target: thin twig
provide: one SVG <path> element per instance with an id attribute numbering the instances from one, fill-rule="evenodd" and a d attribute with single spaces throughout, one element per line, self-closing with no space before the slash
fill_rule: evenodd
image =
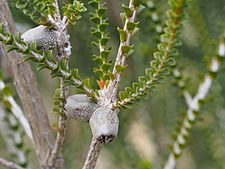
<path id="1" fill-rule="evenodd" d="M 199 104 L 201 100 L 205 99 L 212 85 L 213 77 L 209 74 L 211 73 L 207 73 L 205 76 L 204 80 L 199 86 L 197 93 L 193 99 L 189 98 L 187 103 L 188 109 L 186 113 L 186 117 L 183 120 L 182 124 L 176 137 L 176 139 L 173 145 L 173 149 L 171 153 L 170 152 L 169 157 L 164 167 L 164 169 L 174 169 L 176 165 L 176 155 L 180 155 L 182 152 L 181 146 L 185 144 L 186 142 L 186 136 L 188 135 L 188 131 L 192 128 L 191 122 L 195 121 L 196 119 L 196 113 L 194 113 L 199 111 L 201 106 Z M 217 57 L 213 57 L 211 61 L 210 72 L 217 73 L 219 69 L 221 63 L 218 59 Z M 225 56 L 225 46 L 224 42 L 223 42 L 219 44 L 219 47 L 218 54 L 221 58 Z"/>
<path id="2" fill-rule="evenodd" d="M 61 16 L 59 7 L 59 3 L 58 0 L 54 0 L 54 5 L 56 9 L 55 16 L 55 20 L 59 22 L 61 21 Z"/>
<path id="3" fill-rule="evenodd" d="M 193 100 L 189 92 L 188 91 L 184 91 L 183 93 L 185 100 L 186 103 L 190 108 L 191 104 L 192 100 Z"/>
<path id="4" fill-rule="evenodd" d="M 59 127 L 59 131 L 57 132 L 57 136 L 55 142 L 54 147 L 51 153 L 50 162 L 51 166 L 52 165 L 54 164 L 56 159 L 59 157 L 60 153 L 61 152 L 65 137 L 68 124 L 68 122 L 66 114 L 64 111 L 65 109 L 65 104 L 68 93 L 68 87 L 65 87 L 64 84 L 64 79 L 62 78 L 60 78 L 60 88 L 61 94 L 60 92 L 60 97 L 63 98 L 63 102 L 61 103 L 62 109 L 60 113 L 59 121 L 58 123 Z M 55 0 L 56 13 L 55 14 L 55 20 L 58 26 L 58 31 L 65 35 L 67 41 L 64 43 L 68 43 L 70 47 L 69 37 L 67 33 L 67 29 L 65 29 L 66 19 L 64 16 L 62 21 L 61 18 L 61 13 L 60 15 L 58 0 Z M 58 58 L 59 60 L 61 59 L 60 56 L 66 60 L 66 66 L 68 70 L 69 68 L 69 61 L 71 53 L 71 48 L 65 49 L 64 45 L 63 48 L 64 49 L 59 49 L 59 54 Z"/>
<path id="5" fill-rule="evenodd" d="M 101 144 L 98 140 L 93 137 L 92 140 L 89 150 L 89 151 L 84 164 L 82 168 L 83 169 L 94 169 L 96 165 L 97 160 L 100 153 L 101 148 Z"/>
<path id="6" fill-rule="evenodd" d="M 59 7 L 59 3 L 58 0 L 54 0 L 53 6 L 54 5 L 56 12 L 55 10 L 54 17 L 50 14 L 49 14 L 47 18 L 48 18 L 48 20 L 51 24 L 55 26 L 55 29 L 58 29 L 61 25 L 61 15 Z"/>
<path id="7" fill-rule="evenodd" d="M 108 96 L 112 97 L 111 99 L 115 101 L 115 98 L 118 90 L 118 86 L 121 79 L 121 73 L 117 72 L 116 67 L 117 65 L 124 66 L 125 66 L 126 62 L 126 57 L 127 56 L 123 55 L 122 48 L 122 46 L 127 45 L 125 46 L 129 46 L 131 41 L 132 33 L 127 30 L 127 24 L 130 22 L 134 22 L 136 17 L 137 11 L 138 10 L 134 8 L 133 4 L 133 0 L 130 0 L 129 4 L 129 8 L 132 9 L 132 15 L 131 17 L 126 19 L 125 22 L 123 30 L 126 32 L 127 36 L 127 38 L 125 42 L 120 42 L 118 50 L 116 59 L 113 70 L 113 74 L 115 75 L 115 79 L 111 81 L 110 82 L 108 86 L 107 91 L 106 90 Z"/>
<path id="8" fill-rule="evenodd" d="M 14 115 L 19 121 L 21 125 L 22 125 L 25 132 L 32 142 L 34 143 L 32 132 L 30 127 L 30 123 L 29 125 L 28 121 L 19 105 L 17 104 L 15 100 L 12 96 L 8 96 L 4 95 L 4 99 L 5 99 L 10 103 L 12 107 L 11 110 Z M 0 80 L 0 90 L 3 90 L 5 86 L 5 83 L 4 82 Z"/>
<path id="9" fill-rule="evenodd" d="M 59 156 L 60 152 L 61 152 L 64 141 L 67 128 L 68 124 L 67 116 L 66 115 L 64 111 L 65 99 L 66 101 L 67 94 L 67 90 L 68 90 L 63 84 L 63 80 L 61 77 L 60 82 L 61 96 L 64 100 L 63 104 L 62 102 L 62 106 L 63 110 L 59 113 L 61 113 L 60 116 L 59 121 L 58 123 L 59 127 L 56 138 L 53 150 L 52 150 L 49 162 L 50 165 L 54 165 L 56 160 Z"/>
<path id="10" fill-rule="evenodd" d="M 59 120 L 59 132 L 57 134 L 53 150 L 52 149 L 51 156 L 49 162 L 50 165 L 54 165 L 55 162 L 57 158 L 58 158 L 62 148 L 65 137 L 65 135 L 67 127 L 67 118 L 64 114 L 62 115 L 61 116 Z"/>
<path id="11" fill-rule="evenodd" d="M 1 165 L 10 169 L 25 169 L 12 162 L 6 160 L 0 157 L 0 165 Z"/>

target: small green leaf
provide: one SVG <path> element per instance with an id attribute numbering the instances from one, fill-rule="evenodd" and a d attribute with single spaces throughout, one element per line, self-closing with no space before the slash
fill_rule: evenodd
<path id="1" fill-rule="evenodd" d="M 164 68 L 161 72 L 162 72 L 162 75 L 167 76 L 170 74 L 170 70 L 168 68 Z"/>
<path id="2" fill-rule="evenodd" d="M 101 57 L 95 56 L 94 56 L 93 60 L 100 65 L 103 63 L 103 59 Z"/>
<path id="3" fill-rule="evenodd" d="M 139 83 L 135 82 L 132 84 L 132 88 L 136 90 L 137 89 L 139 88 Z"/>
<path id="4" fill-rule="evenodd" d="M 133 11 L 132 13 L 132 9 L 131 9 L 127 6 L 126 5 L 122 5 L 122 6 L 127 17 L 128 18 L 132 17 Z"/>
<path id="5" fill-rule="evenodd" d="M 117 28 L 118 31 L 120 35 L 120 38 L 121 42 L 125 42 L 127 39 L 127 34 L 123 29 Z"/>
<path id="6" fill-rule="evenodd" d="M 49 68 L 48 65 L 47 65 L 44 63 L 39 63 L 37 66 L 37 70 L 40 71 L 43 69 L 47 68 L 48 69 Z"/>
<path id="7" fill-rule="evenodd" d="M 130 97 L 130 94 L 132 94 L 132 89 L 130 87 L 126 87 L 125 90 L 125 92 L 129 94 L 128 96 Z"/>
<path id="8" fill-rule="evenodd" d="M 53 107 L 53 111 L 52 109 L 53 113 L 59 114 L 59 116 L 61 111 L 60 107 Z"/>
<path id="9" fill-rule="evenodd" d="M 59 99 L 55 99 L 53 103 L 54 103 L 55 106 L 60 106 L 61 102 Z"/>
<path id="10" fill-rule="evenodd" d="M 177 56 L 179 53 L 177 49 L 173 48 L 169 50 L 169 55 L 172 56 Z"/>
<path id="11" fill-rule="evenodd" d="M 114 80 L 115 78 L 114 74 L 110 72 L 108 72 L 108 77 L 109 75 L 110 80 Z"/>
<path id="12" fill-rule="evenodd" d="M 123 100 L 127 98 L 127 96 L 125 92 L 121 91 L 120 90 L 119 95 L 120 100 Z"/>
<path id="13" fill-rule="evenodd" d="M 21 41 L 21 36 L 20 32 L 17 32 L 15 38 L 16 41 L 20 43 L 22 40 Z"/>
<path id="14" fill-rule="evenodd" d="M 94 23 L 99 24 L 100 24 L 100 18 L 97 16 L 92 17 L 90 18 Z"/>
<path id="15" fill-rule="evenodd" d="M 105 14 L 106 9 L 107 8 L 103 7 L 99 9 L 98 8 L 97 12 L 99 16 L 103 16 L 104 12 Z"/>
<path id="16" fill-rule="evenodd" d="M 178 47 L 182 45 L 182 41 L 178 39 L 176 39 L 174 43 L 174 47 Z"/>
<path id="17" fill-rule="evenodd" d="M 51 74 L 52 79 L 53 78 L 58 77 L 62 77 L 62 74 L 61 73 L 52 71 Z"/>
<path id="18" fill-rule="evenodd" d="M 164 34 L 160 36 L 161 40 L 161 42 L 167 43 L 169 40 L 169 35 L 168 34 Z"/>
<path id="19" fill-rule="evenodd" d="M 4 32 L 4 28 L 2 23 L 0 23 L 0 33 L 3 33 Z"/>
<path id="20" fill-rule="evenodd" d="M 121 20 L 123 25 L 125 25 L 126 18 L 126 14 L 124 13 L 120 13 Z"/>
<path id="21" fill-rule="evenodd" d="M 49 50 L 44 53 L 44 58 L 45 58 L 51 62 L 54 62 L 53 57 L 53 51 L 51 50 Z"/>
<path id="22" fill-rule="evenodd" d="M 78 69 L 73 69 L 71 72 L 72 77 L 76 78 L 75 79 L 79 78 L 78 71 Z"/>
<path id="23" fill-rule="evenodd" d="M 2 89 L 2 93 L 6 96 L 11 96 L 12 94 L 12 92 L 9 86 L 7 85 Z"/>
<path id="24" fill-rule="evenodd" d="M 60 98 L 60 94 L 61 92 L 60 88 L 57 88 L 54 93 L 54 98 Z"/>
<path id="25" fill-rule="evenodd" d="M 133 32 L 133 31 L 138 24 L 139 23 L 132 22 L 128 22 L 127 24 L 127 28 L 129 32 Z"/>
<path id="26" fill-rule="evenodd" d="M 3 103 L 5 106 L 7 108 L 11 110 L 12 109 L 12 105 L 9 101 L 4 99 L 3 102 Z"/>
<path id="27" fill-rule="evenodd" d="M 26 46 L 25 51 L 24 49 L 23 54 L 30 54 L 30 47 L 28 46 Z"/>
<path id="28" fill-rule="evenodd" d="M 108 50 L 105 50 L 100 53 L 102 54 L 100 54 L 103 60 L 106 60 L 110 52 L 109 48 Z"/>
<path id="29" fill-rule="evenodd" d="M 38 50 L 37 49 L 37 43 L 36 42 L 32 42 L 30 46 L 30 49 L 34 51 Z"/>
<path id="30" fill-rule="evenodd" d="M 67 70 L 67 64 L 65 59 L 61 59 L 59 62 L 59 65 L 62 70 Z"/>
<path id="31" fill-rule="evenodd" d="M 23 2 L 17 1 L 16 6 L 16 8 L 21 9 L 23 9 L 27 7 L 29 3 L 29 1 L 25 2 Z"/>
<path id="32" fill-rule="evenodd" d="M 90 78 L 87 78 L 83 80 L 83 84 L 89 88 L 91 88 Z"/>
<path id="33" fill-rule="evenodd" d="M 95 31 L 91 33 L 98 39 L 101 39 L 101 34 L 102 36 L 101 32 L 97 31 Z"/>
<path id="34" fill-rule="evenodd" d="M 119 65 L 115 65 L 117 66 L 115 67 L 117 72 L 120 73 L 124 71 L 128 66 L 128 65 L 123 66 Z"/>
<path id="35" fill-rule="evenodd" d="M 158 51 L 162 51 L 162 52 L 166 50 L 167 45 L 165 43 L 161 43 L 157 45 L 157 48 L 160 50 Z"/>
<path id="36" fill-rule="evenodd" d="M 160 60 L 162 59 L 163 55 L 163 53 L 158 51 L 153 54 L 155 59 Z"/>
<path id="37" fill-rule="evenodd" d="M 68 86 L 74 85 L 74 82 L 71 80 L 64 80 L 64 85 L 65 87 Z"/>
<path id="38" fill-rule="evenodd" d="M 106 46 L 107 42 L 109 41 L 109 37 L 105 37 L 100 40 L 102 46 Z"/>
<path id="39" fill-rule="evenodd" d="M 145 70 L 145 74 L 148 78 L 152 78 L 154 73 L 155 72 L 151 69 L 153 68 L 146 68 Z"/>
<path id="40" fill-rule="evenodd" d="M 111 67 L 111 64 L 110 63 L 106 63 L 101 66 L 103 71 L 107 72 L 107 69 L 108 71 Z"/>
<path id="41" fill-rule="evenodd" d="M 94 0 L 91 1 L 87 3 L 93 7 L 93 8 L 97 9 L 98 7 L 98 2 Z"/>
<path id="42" fill-rule="evenodd" d="M 33 57 L 28 55 L 25 55 L 23 58 L 23 62 L 26 62 L 30 60 L 32 61 L 36 61 L 37 60 Z"/>
<path id="43" fill-rule="evenodd" d="M 14 46 L 11 46 L 7 47 L 7 52 L 13 51 L 14 50 L 18 50 L 18 47 Z"/>
<path id="44" fill-rule="evenodd" d="M 12 45 L 14 41 L 14 38 L 12 34 L 10 34 L 5 42 L 6 45 Z"/>
<path id="45" fill-rule="evenodd" d="M 135 50 L 134 50 L 132 47 L 126 55 L 126 57 L 127 57 L 133 54 Z"/>
<path id="46" fill-rule="evenodd" d="M 101 32 L 105 31 L 105 30 L 109 24 L 107 23 L 103 23 L 99 25 L 99 29 Z"/>
<path id="47" fill-rule="evenodd" d="M 134 8 L 139 8 L 140 4 L 141 4 L 141 0 L 133 0 L 133 4 Z"/>
<path id="48" fill-rule="evenodd" d="M 122 49 L 122 51 L 123 55 L 129 54 L 128 53 L 132 48 L 134 46 L 131 46 L 123 45 L 121 49 Z"/>
<path id="49" fill-rule="evenodd" d="M 94 41 L 92 41 L 91 44 L 96 47 L 99 48 L 99 43 L 98 43 Z"/>
<path id="50" fill-rule="evenodd" d="M 174 58 L 171 58 L 167 59 L 167 64 L 170 66 L 175 66 L 176 64 L 176 62 Z"/>
<path id="51" fill-rule="evenodd" d="M 100 69 L 96 68 L 93 69 L 93 70 L 99 77 L 103 77 L 103 73 Z"/>

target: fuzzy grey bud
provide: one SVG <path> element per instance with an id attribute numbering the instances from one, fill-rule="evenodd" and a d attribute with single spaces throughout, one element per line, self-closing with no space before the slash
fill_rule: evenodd
<path id="1" fill-rule="evenodd" d="M 93 113 L 99 106 L 99 104 L 98 104 L 92 100 L 91 99 L 91 98 L 84 94 L 76 94 L 67 98 L 65 107 L 67 116 L 69 118 L 78 119 L 76 120 L 84 121 L 88 122 L 90 118 Z"/>
<path id="2" fill-rule="evenodd" d="M 98 108 L 92 115 L 89 122 L 93 136 L 94 137 L 102 143 L 106 144 L 112 141 L 116 138 L 118 131 L 119 125 L 118 110 L 113 110 L 106 106 L 102 106 Z"/>
<path id="3" fill-rule="evenodd" d="M 38 50 L 43 51 L 51 50 L 56 51 L 61 47 L 65 45 L 65 40 L 66 42 L 67 38 L 65 34 L 55 30 L 56 29 L 46 27 L 46 26 L 41 25 L 31 29 L 30 29 L 24 33 L 21 37 L 22 38 L 24 42 L 33 43 L 31 42 L 36 42 Z"/>

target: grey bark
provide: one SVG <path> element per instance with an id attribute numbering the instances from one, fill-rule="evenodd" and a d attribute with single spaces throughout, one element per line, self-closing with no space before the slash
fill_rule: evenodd
<path id="1" fill-rule="evenodd" d="M 6 54 L 8 58 L 8 62 L 12 72 L 14 79 L 14 84 L 16 88 L 22 104 L 23 108 L 27 114 L 31 127 L 34 138 L 36 152 L 40 165 L 42 169 L 50 169 L 55 168 L 59 169 L 63 168 L 63 159 L 59 157 L 58 161 L 54 167 L 48 167 L 48 159 L 52 150 L 54 142 L 46 110 L 45 111 L 44 105 L 37 87 L 36 79 L 31 69 L 29 64 L 22 61 L 22 57 L 19 53 L 11 52 Z M 0 0 L 0 23 L 3 23 L 6 29 L 7 30 L 14 34 L 16 33 L 16 29 L 6 0 Z"/>

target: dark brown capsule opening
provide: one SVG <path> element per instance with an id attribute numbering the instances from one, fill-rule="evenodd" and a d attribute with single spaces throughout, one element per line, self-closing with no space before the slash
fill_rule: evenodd
<path id="1" fill-rule="evenodd" d="M 106 144 L 112 142 L 115 138 L 115 136 L 113 135 L 102 135 L 98 138 L 98 142 L 99 141 L 104 144 Z"/>

